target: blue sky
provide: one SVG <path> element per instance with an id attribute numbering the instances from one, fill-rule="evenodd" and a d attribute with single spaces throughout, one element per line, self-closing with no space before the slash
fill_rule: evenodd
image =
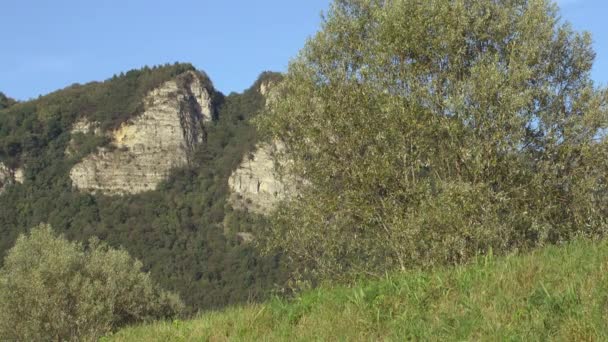
<path id="1" fill-rule="evenodd" d="M 142 66 L 176 62 L 190 62 L 198 68 L 207 72 L 218 89 L 224 92 L 241 91 L 251 85 L 258 75 L 265 70 L 283 71 L 305 42 L 319 27 L 321 12 L 329 7 L 330 0 L 177 0 L 168 1 L 145 0 L 0 0 L 0 29 L 3 49 L 0 53 L 0 91 L 21 100 L 36 97 L 72 84 L 106 79 L 117 73 Z M 608 20 L 604 18 L 608 11 L 608 0 L 559 0 L 563 17 L 572 22 L 575 29 L 592 31 L 598 55 L 593 75 L 598 84 L 608 85 Z"/>
<path id="2" fill-rule="evenodd" d="M 608 0 L 558 0 L 557 2 L 560 6 L 563 19 L 568 20 L 576 30 L 591 32 L 594 42 L 593 46 L 597 55 L 593 70 L 593 78 L 598 85 L 604 86 L 608 86 Z"/>
<path id="3" fill-rule="evenodd" d="M 321 12 L 329 6 L 330 0 L 92 0 L 0 0 L 0 30 L 2 34 L 0 56 L 0 91 L 21 100 L 37 96 L 72 84 L 106 79 L 117 73 L 146 65 L 180 62 L 189 62 L 208 73 L 217 88 L 223 92 L 240 91 L 250 86 L 263 70 L 285 70 L 291 57 L 295 56 L 306 40 L 319 26 Z"/>

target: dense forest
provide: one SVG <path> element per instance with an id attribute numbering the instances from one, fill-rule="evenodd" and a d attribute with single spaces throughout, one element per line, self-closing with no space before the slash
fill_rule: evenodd
<path id="1" fill-rule="evenodd" d="M 81 135 L 79 153 L 68 156 L 64 154 L 74 122 L 83 117 L 98 122 L 104 131 L 110 130 L 142 110 L 141 105 L 143 96 L 158 85 L 188 70 L 195 70 L 190 64 L 175 64 L 129 71 L 105 81 L 72 86 L 28 102 L 20 103 L 0 111 L 0 161 L 13 168 L 24 167 L 26 181 L 6 189 L 0 196 L 0 253 L 3 257 L 20 234 L 41 223 L 48 223 L 58 232 L 75 241 L 86 241 L 95 235 L 113 247 L 123 246 L 130 254 L 143 262 L 143 267 L 163 288 L 178 292 L 191 310 L 224 306 L 229 304 L 262 299 L 284 282 L 287 272 L 279 256 L 261 256 L 253 245 L 240 243 L 235 237 L 235 232 L 253 232 L 266 223 L 263 218 L 244 212 L 235 211 L 227 204 L 228 192 L 227 180 L 244 155 L 254 147 L 258 136 L 249 120 L 264 108 L 265 98 L 258 92 L 261 82 L 281 77 L 273 73 L 263 73 L 251 88 L 241 94 L 233 93 L 226 96 L 218 92 L 214 96 L 215 118 L 207 127 L 207 142 L 197 150 L 190 165 L 176 170 L 157 190 L 137 195 L 125 196 L 91 195 L 72 188 L 68 170 L 88 153 L 107 143 L 107 138 L 90 135 Z M 207 82 L 212 83 L 205 75 L 201 74 Z"/>

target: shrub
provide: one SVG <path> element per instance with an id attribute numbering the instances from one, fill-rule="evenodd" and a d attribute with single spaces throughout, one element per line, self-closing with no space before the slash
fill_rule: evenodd
<path id="1" fill-rule="evenodd" d="M 30 235 L 21 235 L 6 257 L 4 266 L 0 271 L 0 340 L 40 341 L 49 340 L 63 341 L 93 340 L 124 325 L 175 316 L 181 311 L 183 305 L 178 297 L 155 286 L 148 275 L 141 270 L 142 264 L 130 257 L 126 251 L 113 249 L 95 239 L 91 239 L 86 247 L 79 243 L 71 242 L 55 234 L 49 225 L 41 225 L 31 230 Z"/>

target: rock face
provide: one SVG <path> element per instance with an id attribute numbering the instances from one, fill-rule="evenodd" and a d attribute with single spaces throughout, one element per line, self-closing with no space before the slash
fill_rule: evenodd
<path id="1" fill-rule="evenodd" d="M 275 102 L 278 96 L 277 84 L 275 82 L 271 81 L 265 81 L 260 83 L 259 89 L 258 89 L 261 95 L 265 97 L 267 105 L 273 102 Z"/>
<path id="2" fill-rule="evenodd" d="M 271 143 L 259 143 L 253 152 L 245 156 L 239 166 L 232 174 L 229 179 L 229 187 L 231 191 L 229 202 L 236 209 L 244 209 L 258 214 L 267 215 L 274 209 L 279 202 L 297 194 L 299 186 L 304 183 L 288 176 L 281 178 L 275 170 L 275 161 L 273 157 L 276 153 L 280 153 L 285 147 L 280 142 L 276 141 Z M 278 98 L 277 84 L 272 81 L 262 81 L 259 86 L 258 91 L 265 97 L 267 106 Z M 290 161 L 281 161 L 279 166 L 286 166 Z"/>
<path id="3" fill-rule="evenodd" d="M 74 123 L 74 124 L 71 131 L 71 134 L 81 133 L 83 134 L 87 134 L 92 131 L 93 131 L 95 135 L 100 133 L 99 127 L 99 123 L 95 122 L 92 122 L 85 118 L 83 118 Z"/>
<path id="4" fill-rule="evenodd" d="M 207 138 L 203 123 L 212 120 L 214 111 L 212 97 L 214 90 L 209 86 L 205 86 L 196 72 L 189 71 L 167 82 L 149 93 L 144 99 L 144 109 L 143 113 L 120 126 L 117 130 L 108 133 L 111 143 L 108 148 L 100 148 L 97 152 L 86 157 L 71 170 L 70 176 L 75 187 L 84 191 L 111 194 L 134 194 L 156 189 L 157 185 L 166 178 L 173 168 L 184 166 L 189 162 L 192 151 Z M 75 131 L 90 131 L 91 125 L 78 123 L 79 127 L 74 127 Z"/>
<path id="5" fill-rule="evenodd" d="M 86 118 L 82 118 L 74 123 L 70 132 L 71 136 L 71 139 L 66 148 L 64 152 L 66 156 L 70 157 L 74 155 L 77 149 L 74 137 L 77 134 L 93 134 L 97 136 L 103 135 L 102 134 L 99 123 L 90 121 Z"/>
<path id="6" fill-rule="evenodd" d="M 14 182 L 21 184 L 23 184 L 25 180 L 24 170 L 21 168 L 17 168 L 19 169 L 14 170 L 13 175 Z"/>
<path id="7" fill-rule="evenodd" d="M 272 82 L 268 81 L 264 82 L 263 81 L 260 85 L 259 92 L 262 94 L 260 95 L 266 96 L 269 94 L 270 90 L 273 86 L 274 85 Z"/>
<path id="8" fill-rule="evenodd" d="M 24 183 L 24 174 L 22 169 L 12 169 L 0 162 L 0 194 L 5 191 L 7 187 L 16 183 Z"/>
<path id="9" fill-rule="evenodd" d="M 274 167 L 273 154 L 281 150 L 283 145 L 276 143 L 272 144 L 259 144 L 254 152 L 245 156 L 239 167 L 233 173 L 229 179 L 229 186 L 232 193 L 230 198 L 230 202 L 236 209 L 246 209 L 253 212 L 261 214 L 267 214 L 275 207 L 277 203 L 295 192 L 295 181 L 290 179 L 281 179 L 275 171 Z"/>

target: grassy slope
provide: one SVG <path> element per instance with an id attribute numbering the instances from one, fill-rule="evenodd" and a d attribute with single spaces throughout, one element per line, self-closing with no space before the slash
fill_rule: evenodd
<path id="1" fill-rule="evenodd" d="M 269 340 L 451 340 L 608 340 L 608 242 L 595 243 L 580 241 L 561 247 L 549 247 L 527 255 L 502 258 L 483 257 L 466 266 L 438 269 L 431 271 L 411 271 L 376 281 L 363 282 L 351 287 L 322 288 L 305 293 L 293 301 L 274 300 L 262 305 L 251 305 L 214 313 L 207 313 L 191 321 L 162 322 L 123 330 L 108 339 L 112 341 Z"/>

